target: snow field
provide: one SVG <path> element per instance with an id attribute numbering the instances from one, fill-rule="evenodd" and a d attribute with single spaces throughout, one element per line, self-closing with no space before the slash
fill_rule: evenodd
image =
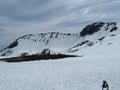
<path id="1" fill-rule="evenodd" d="M 44 90 L 101 90 L 102 80 L 107 80 L 110 87 L 110 90 L 119 90 L 120 86 L 120 72 L 119 68 L 120 66 L 120 62 L 118 56 L 117 58 L 113 57 L 113 58 L 108 57 L 104 58 L 101 56 L 94 56 L 92 57 L 88 55 L 88 56 L 80 58 L 70 58 L 61 60 L 51 61 L 52 60 L 46 61 L 37 61 L 31 62 L 13 63 L 9 63 L 1 62 L 0 65 L 0 90 Z"/>

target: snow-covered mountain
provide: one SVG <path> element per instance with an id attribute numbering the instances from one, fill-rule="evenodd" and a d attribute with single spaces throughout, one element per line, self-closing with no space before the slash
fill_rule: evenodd
<path id="1" fill-rule="evenodd" d="M 16 40 L 6 48 L 5 49 L 1 51 L 1 56 L 19 56 L 25 53 L 29 55 L 36 54 L 45 54 L 49 53 L 52 54 L 56 54 L 62 52 L 67 49 L 71 47 L 73 43 L 77 41 L 79 38 L 79 34 L 70 33 L 64 34 L 66 33 L 53 32 L 49 32 L 47 33 L 33 34 L 26 35 L 21 37 Z"/>
<path id="2" fill-rule="evenodd" d="M 102 90 L 102 84 L 104 79 L 108 82 L 110 90 L 119 90 L 120 86 L 120 69 L 119 71 L 120 65 L 120 55 L 119 57 L 120 51 L 120 32 L 119 25 L 113 22 L 111 23 L 104 23 L 98 22 L 100 23 L 95 23 L 87 26 L 80 32 L 76 34 L 62 34 L 64 33 L 58 35 L 59 37 L 50 39 L 47 35 L 51 35 L 51 33 L 47 33 L 46 36 L 46 40 L 50 40 L 49 41 L 46 45 L 46 43 L 42 38 L 40 42 L 37 41 L 41 38 L 37 39 L 32 37 L 36 35 L 27 35 L 23 37 L 18 38 L 15 42 L 3 50 L 1 51 L 1 55 L 9 50 L 13 51 L 10 55 L 8 52 L 9 57 L 13 55 L 14 57 L 18 53 L 14 50 L 19 50 L 19 55 L 24 52 L 21 51 L 23 50 L 28 53 L 27 51 L 29 47 L 29 49 L 34 50 L 32 46 L 35 46 L 37 42 L 40 50 L 41 50 L 39 53 L 44 52 L 48 52 L 52 51 L 52 53 L 57 53 L 55 52 L 62 53 L 80 55 L 85 55 L 82 57 L 68 58 L 59 60 L 51 61 L 53 60 L 44 61 L 46 60 L 40 61 L 36 61 L 17 63 L 12 63 L 0 62 L 0 90 L 35 90 L 88 90 Z M 60 44 L 58 40 L 62 42 Z M 3 57 L 7 57 L 7 53 L 6 55 Z M 52 47 L 52 43 L 54 46 L 55 47 Z M 26 38 L 29 36 L 28 40 Z M 53 43 L 54 42 L 58 42 L 57 43 Z M 38 53 L 38 51 L 34 52 Z M 74 40 L 70 40 L 73 39 L 74 37 Z M 54 35 L 56 34 L 55 32 Z M 66 40 L 65 42 L 63 41 Z M 71 43 L 70 45 L 68 44 Z M 66 46 L 63 45 L 65 44 Z M 60 47 L 61 49 L 58 48 Z"/>
<path id="3" fill-rule="evenodd" d="M 20 37 L 14 41 L 14 42 L 4 49 L 0 51 L 0 56 L 1 58 L 8 57 L 17 57 L 23 55 L 43 54 L 74 54 L 74 55 L 78 54 L 79 51 L 86 48 L 98 44 L 96 43 L 102 44 L 102 42 L 104 39 L 109 37 L 110 38 L 116 35 L 118 31 L 117 23 L 115 22 L 106 22 L 108 23 L 101 22 L 97 22 L 92 24 L 85 26 L 87 27 L 83 28 L 84 29 L 79 31 L 81 32 L 72 33 L 68 33 L 50 32 L 47 33 L 31 34 Z M 111 42 L 108 42 L 108 44 L 111 44 Z"/>

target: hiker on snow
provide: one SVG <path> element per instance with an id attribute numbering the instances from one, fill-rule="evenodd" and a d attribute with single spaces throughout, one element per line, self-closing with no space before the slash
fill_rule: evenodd
<path id="1" fill-rule="evenodd" d="M 107 81 L 104 80 L 102 86 L 102 90 L 104 90 L 105 87 L 107 89 L 105 90 L 109 90 L 109 86 L 107 82 Z"/>

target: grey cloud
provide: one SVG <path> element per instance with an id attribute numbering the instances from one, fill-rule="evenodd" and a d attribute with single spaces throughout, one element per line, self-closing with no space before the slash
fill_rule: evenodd
<path id="1" fill-rule="evenodd" d="M 0 43 L 3 43 L 1 47 L 4 45 L 6 45 L 16 38 L 25 34 L 32 33 L 48 32 L 52 31 L 69 32 L 80 32 L 80 31 L 85 25 L 98 21 L 120 21 L 119 17 L 120 15 L 119 9 L 120 7 L 120 1 L 118 0 L 91 0 L 93 1 L 87 0 L 42 0 L 0 0 L 0 28 L 2 28 L 2 30 L 0 32 L 0 38 L 2 38 L 2 41 L 1 39 Z"/>

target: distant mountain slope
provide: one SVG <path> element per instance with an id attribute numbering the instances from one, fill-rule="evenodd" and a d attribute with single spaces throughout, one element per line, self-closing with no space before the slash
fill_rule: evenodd
<path id="1" fill-rule="evenodd" d="M 73 43 L 77 41 L 79 38 L 79 34 L 70 33 L 64 34 L 66 33 L 53 32 L 50 32 L 46 33 L 34 34 L 26 35 L 21 37 L 16 40 L 6 48 L 5 49 L 1 51 L 1 56 L 19 56 L 23 54 L 24 53 L 28 54 L 29 55 L 40 53 L 39 54 L 45 53 L 43 54 L 47 53 L 45 54 L 49 53 L 51 54 L 60 53 L 62 51 L 66 50 L 66 49 L 71 47 Z"/>
<path id="2" fill-rule="evenodd" d="M 31 34 L 20 37 L 14 41 L 14 42 L 4 49 L 0 51 L 0 55 L 2 58 L 11 57 L 17 57 L 25 55 L 27 56 L 37 54 L 43 55 L 50 54 L 54 55 L 61 54 L 75 54 L 83 48 L 95 45 L 96 43 L 100 43 L 101 45 L 102 40 L 106 38 L 107 37 L 111 37 L 116 35 L 115 31 L 117 31 L 118 27 L 116 22 L 106 22 L 108 23 L 101 22 L 98 22 L 91 24 L 85 27 L 81 32 L 77 33 L 68 33 L 50 32 L 47 33 Z"/>
<path id="3" fill-rule="evenodd" d="M 118 35 L 120 31 L 118 29 L 117 24 L 118 23 L 114 22 L 109 23 L 111 22 L 106 23 L 100 22 L 96 22 L 98 23 L 94 23 L 85 27 L 80 33 L 80 38 L 75 45 L 67 50 L 67 52 L 71 52 L 72 53 L 78 51 L 82 51 L 80 50 L 84 48 L 85 50 L 85 47 L 94 46 L 92 45 L 98 44 L 102 45 L 102 41 L 106 38 L 112 38 L 112 37 L 117 35 L 117 33 Z"/>

